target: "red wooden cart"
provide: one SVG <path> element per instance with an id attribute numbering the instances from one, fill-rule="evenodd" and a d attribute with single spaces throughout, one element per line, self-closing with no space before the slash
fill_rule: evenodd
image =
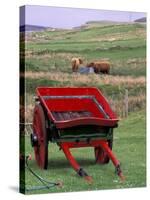
<path id="1" fill-rule="evenodd" d="M 81 168 L 74 158 L 70 151 L 70 148 L 89 147 L 93 147 L 95 156 L 96 163 L 103 164 L 108 163 L 110 159 L 115 167 L 117 173 L 122 179 L 123 177 L 122 172 L 120 168 L 120 164 L 112 151 L 113 137 L 113 128 L 117 127 L 118 123 L 118 120 L 115 114 L 110 107 L 107 101 L 102 94 L 97 88 L 60 88 L 40 87 L 36 89 L 36 96 L 37 94 L 35 109 L 34 107 L 33 126 L 33 132 L 31 135 L 31 141 L 34 148 L 35 156 L 37 163 L 42 169 L 47 169 L 48 165 L 48 142 L 56 142 L 63 151 L 66 157 L 69 161 L 72 166 L 79 175 L 83 177 L 87 180 L 91 181 L 91 177 Z"/>

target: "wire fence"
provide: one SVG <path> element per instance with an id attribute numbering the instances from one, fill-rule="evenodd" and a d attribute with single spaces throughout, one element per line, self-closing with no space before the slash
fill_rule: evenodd
<path id="1" fill-rule="evenodd" d="M 132 112 L 140 110 L 145 108 L 146 106 L 146 90 L 140 89 L 142 90 L 137 90 L 134 88 L 132 89 L 126 89 L 120 92 L 116 93 L 114 93 L 107 95 L 107 98 L 114 112 L 116 112 L 118 116 L 122 118 L 127 117 L 128 117 L 129 112 Z"/>
<path id="2" fill-rule="evenodd" d="M 23 134 L 27 135 L 27 136 L 31 135 L 31 134 L 33 131 L 32 127 L 32 123 L 30 122 L 25 122 L 23 123 L 24 122 L 20 123 L 20 133 Z"/>

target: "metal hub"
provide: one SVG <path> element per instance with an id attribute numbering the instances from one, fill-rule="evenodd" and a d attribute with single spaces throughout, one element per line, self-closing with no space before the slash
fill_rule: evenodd
<path id="1" fill-rule="evenodd" d="M 36 135 L 37 134 L 32 133 L 31 136 L 31 143 L 32 147 L 39 145 L 38 144 L 38 139 Z"/>

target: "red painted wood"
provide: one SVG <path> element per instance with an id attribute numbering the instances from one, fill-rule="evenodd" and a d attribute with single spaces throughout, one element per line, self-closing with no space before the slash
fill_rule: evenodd
<path id="1" fill-rule="evenodd" d="M 56 125 L 57 128 L 63 128 L 80 125 L 90 124 L 95 125 L 99 125 L 113 127 L 117 125 L 118 120 L 115 114 L 110 107 L 107 101 L 100 91 L 96 88 L 55 88 L 41 87 L 36 89 L 37 96 L 38 96 L 41 102 L 46 109 L 49 117 Z M 53 113 L 54 112 L 84 112 L 90 112 L 92 116 L 80 116 L 75 118 L 71 117 L 69 120 L 68 118 L 64 119 L 60 114 L 59 119 L 59 121 Z M 83 96 L 86 95 L 94 96 L 99 103 L 110 118 L 111 119 L 105 119 L 104 115 L 98 108 L 98 107 L 95 102 L 91 99 L 84 99 L 80 98 L 78 99 L 76 98 L 66 99 L 65 96 Z M 44 99 L 44 96 L 64 96 L 64 98 L 60 99 Z"/>
<path id="2" fill-rule="evenodd" d="M 69 149 L 72 148 L 89 147 L 99 148 L 100 147 L 104 150 L 107 155 L 111 160 L 115 167 L 116 169 L 119 165 L 120 167 L 120 163 L 117 159 L 115 155 L 112 151 L 108 145 L 108 142 L 105 140 L 96 140 L 92 141 L 88 142 L 90 143 L 84 142 L 77 142 L 79 143 L 71 142 L 63 142 L 59 144 L 65 155 L 68 160 L 73 168 L 74 168 L 74 170 L 78 172 L 78 171 L 81 167 L 80 166 L 72 155 Z M 118 175 L 123 181 L 124 177 L 122 173 L 122 171 L 119 171 L 121 172 Z"/>

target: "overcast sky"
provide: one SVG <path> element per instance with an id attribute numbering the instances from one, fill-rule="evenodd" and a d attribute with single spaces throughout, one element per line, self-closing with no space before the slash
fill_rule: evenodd
<path id="1" fill-rule="evenodd" d="M 24 20 L 26 25 L 27 24 L 32 25 L 37 25 L 41 26 L 59 28 L 71 28 L 79 26 L 84 24 L 88 21 L 96 21 L 105 20 L 123 22 L 130 22 L 134 21 L 134 20 L 142 17 L 146 17 L 146 13 L 140 12 L 117 11 L 89 9 L 69 8 L 54 7 L 44 6 L 33 6 L 27 5 L 25 11 L 25 20 L 24 19 L 24 15 L 23 6 L 21 9 L 21 17 L 20 24 L 24 26 Z"/>

